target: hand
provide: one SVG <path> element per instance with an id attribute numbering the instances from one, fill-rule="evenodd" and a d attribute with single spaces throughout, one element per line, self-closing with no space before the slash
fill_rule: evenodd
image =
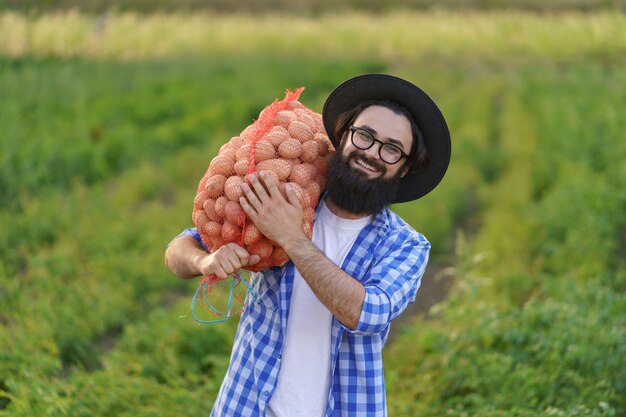
<path id="1" fill-rule="evenodd" d="M 306 237 L 302 229 L 303 217 L 303 210 L 299 199 L 289 185 L 285 186 L 286 199 L 280 191 L 272 178 L 263 171 L 259 174 L 251 174 L 248 178 L 250 182 L 250 186 L 246 183 L 241 184 L 245 196 L 240 198 L 240 205 L 262 234 L 279 245 L 284 247 L 286 242 L 294 238 Z"/>
<path id="2" fill-rule="evenodd" d="M 250 255 L 246 249 L 234 243 L 228 243 L 215 251 L 214 253 L 198 256 L 195 261 L 198 269 L 203 276 L 215 275 L 219 278 L 224 279 L 231 275 L 240 271 L 243 267 L 256 264 L 260 261 L 259 255 Z"/>

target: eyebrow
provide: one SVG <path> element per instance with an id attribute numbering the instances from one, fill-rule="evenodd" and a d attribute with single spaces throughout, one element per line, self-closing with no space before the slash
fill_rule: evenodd
<path id="1" fill-rule="evenodd" d="M 403 150 L 404 152 L 405 150 L 403 144 L 400 140 L 392 138 L 387 138 L 388 142 L 397 146 Z M 360 127 L 365 129 L 369 131 L 374 134 L 377 134 L 377 131 L 370 126 L 366 124 L 361 126 Z"/>

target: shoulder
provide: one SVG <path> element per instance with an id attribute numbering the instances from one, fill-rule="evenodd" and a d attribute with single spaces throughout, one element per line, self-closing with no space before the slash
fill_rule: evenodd
<path id="1" fill-rule="evenodd" d="M 389 245 L 396 246 L 416 246 L 430 248 L 430 243 L 424 235 L 416 230 L 396 213 L 389 208 L 385 208 L 374 217 L 373 225 L 379 235 L 387 241 Z"/>

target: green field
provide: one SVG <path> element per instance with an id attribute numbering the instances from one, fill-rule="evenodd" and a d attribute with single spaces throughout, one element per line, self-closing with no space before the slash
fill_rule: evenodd
<path id="1" fill-rule="evenodd" d="M 300 101 L 318 112 L 334 85 L 361 72 L 390 72 L 421 85 L 443 109 L 453 138 L 453 157 L 448 174 L 438 189 L 419 201 L 396 206 L 397 211 L 431 240 L 433 265 L 449 265 L 431 279 L 452 278 L 454 285 L 447 299 L 403 327 L 385 352 L 389 416 L 547 416 L 626 416 L 626 30 L 626 15 L 607 12 L 540 15 L 519 12 L 459 13 L 437 11 L 424 13 L 353 14 L 341 17 L 225 16 L 206 14 L 111 14 L 104 24 L 95 17 L 71 12 L 45 15 L 0 13 L 0 416 L 171 416 L 208 414 L 227 365 L 236 319 L 220 325 L 197 325 L 188 306 L 199 281 L 177 280 L 163 265 L 164 246 L 183 228 L 189 226 L 196 185 L 219 146 L 254 120 L 262 108 L 291 88 L 306 87 Z"/>

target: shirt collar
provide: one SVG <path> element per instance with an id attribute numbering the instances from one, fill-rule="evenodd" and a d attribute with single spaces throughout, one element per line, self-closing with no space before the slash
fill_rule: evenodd
<path id="1" fill-rule="evenodd" d="M 388 207 L 384 207 L 384 208 L 374 215 L 371 223 L 370 224 L 378 233 L 379 235 L 384 236 L 387 229 L 391 223 L 391 211 Z M 316 219 L 318 215 L 323 202 L 327 195 L 325 190 L 320 197 L 315 211 L 315 217 Z"/>

